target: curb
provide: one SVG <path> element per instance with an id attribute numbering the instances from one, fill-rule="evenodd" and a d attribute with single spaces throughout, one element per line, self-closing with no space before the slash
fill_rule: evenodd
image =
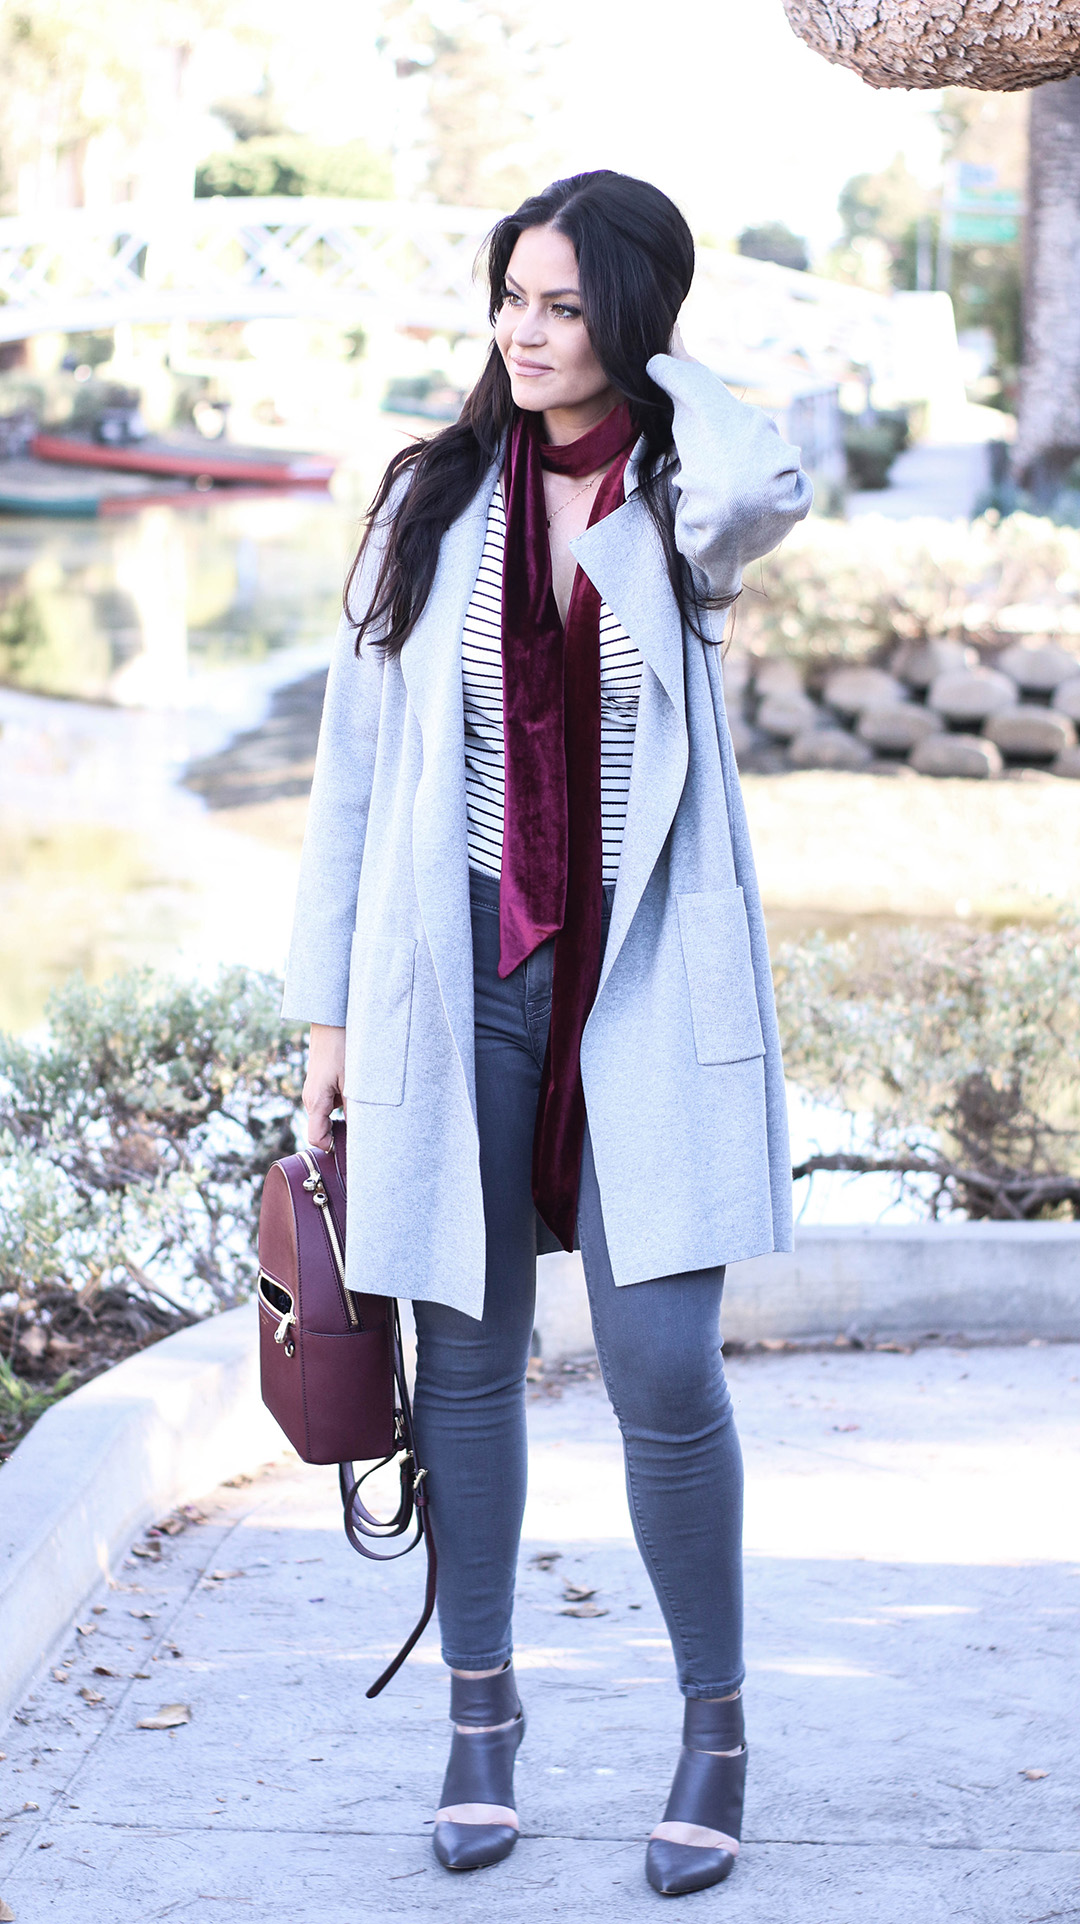
<path id="1" fill-rule="evenodd" d="M 1004 1223 L 963 1221 L 896 1225 L 813 1226 L 797 1230 L 794 1254 L 775 1254 L 729 1265 L 723 1303 L 723 1334 L 728 1343 L 748 1344 L 772 1339 L 819 1340 L 845 1335 L 866 1341 L 878 1338 L 906 1341 L 949 1336 L 975 1342 L 1080 1340 L 1080 1224 L 1069 1222 Z M 539 1258 L 536 1323 L 543 1359 L 551 1363 L 595 1350 L 580 1254 Z"/>
<path id="2" fill-rule="evenodd" d="M 252 1302 L 180 1332 L 106 1371 L 45 1413 L 0 1471 L 0 1652 L 0 1721 L 10 1715 L 90 1594 L 143 1526 L 182 1502 L 204 1493 L 230 1474 L 259 1465 L 282 1452 L 285 1440 L 260 1399 L 256 1304 Z"/>

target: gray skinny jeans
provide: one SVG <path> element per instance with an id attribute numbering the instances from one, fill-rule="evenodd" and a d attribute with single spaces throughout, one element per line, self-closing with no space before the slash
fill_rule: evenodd
<path id="1" fill-rule="evenodd" d="M 511 1658 L 515 1575 L 527 1477 L 525 1378 L 533 1325 L 536 1270 L 536 1220 L 531 1194 L 532 1137 L 550 1013 L 553 945 L 548 942 L 504 981 L 498 980 L 498 883 L 471 871 L 475 987 L 477 1103 L 486 1233 L 486 1303 L 481 1321 L 439 1304 L 416 1303 L 418 1358 L 414 1406 L 419 1451 L 425 1465 L 438 1559 L 438 1610 L 445 1663 L 456 1669 L 489 1670 Z M 720 1697 L 742 1683 L 742 1460 L 719 1349 L 722 1267 L 616 1288 L 613 1281 L 590 1142 L 586 1137 L 579 1202 L 579 1234 L 600 1367 L 622 1434 L 634 1533 L 671 1637 L 681 1691 L 688 1697 Z M 605 892 L 605 937 L 613 892 Z"/>

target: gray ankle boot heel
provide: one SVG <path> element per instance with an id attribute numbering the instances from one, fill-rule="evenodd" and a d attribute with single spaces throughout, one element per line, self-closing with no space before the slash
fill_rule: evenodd
<path id="1" fill-rule="evenodd" d="M 517 1826 L 509 1822 L 469 1822 L 440 1814 L 468 1806 L 489 1805 L 514 1814 L 513 1774 L 515 1755 L 524 1735 L 525 1721 L 510 1663 L 501 1671 L 487 1678 L 461 1678 L 452 1674 L 450 1717 L 455 1726 L 433 1837 L 436 1859 L 449 1870 L 462 1871 L 488 1867 L 509 1855 L 518 1839 Z"/>
<path id="2" fill-rule="evenodd" d="M 727 1840 L 726 1844 L 687 1844 L 655 1836 L 648 1843 L 645 1874 L 652 1888 L 662 1895 L 678 1895 L 700 1890 L 725 1880 L 734 1867 L 741 1831 L 747 1757 L 741 1697 L 721 1700 L 686 1700 L 684 1716 L 683 1745 L 662 1823 L 688 1824 L 714 1831 Z M 735 1755 L 714 1754 L 735 1751 Z"/>

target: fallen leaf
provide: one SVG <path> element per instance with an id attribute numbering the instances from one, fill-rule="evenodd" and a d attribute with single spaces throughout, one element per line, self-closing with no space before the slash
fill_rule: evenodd
<path id="1" fill-rule="evenodd" d="M 561 1560 L 561 1553 L 557 1552 L 537 1553 L 530 1558 L 530 1564 L 544 1571 L 550 1570 L 557 1561 Z"/>
<path id="2" fill-rule="evenodd" d="M 132 1545 L 132 1554 L 137 1557 L 153 1560 L 160 1560 L 161 1555 L 159 1546 L 155 1543 Z"/>
<path id="3" fill-rule="evenodd" d="M 526 1369 L 526 1383 L 542 1382 L 543 1378 L 543 1363 L 541 1357 L 537 1356 L 529 1358 Z"/>
<path id="4" fill-rule="evenodd" d="M 128 1613 L 132 1618 L 142 1621 L 153 1621 L 158 1613 L 148 1610 L 137 1610 L 131 1609 Z"/>
<path id="5" fill-rule="evenodd" d="M 161 1534 L 172 1536 L 182 1533 L 187 1527 L 188 1521 L 186 1517 L 173 1513 L 153 1526 L 147 1532 L 148 1537 Z"/>
<path id="6" fill-rule="evenodd" d="M 859 1430 L 861 1426 L 856 1423 L 849 1423 L 847 1424 L 834 1424 L 832 1427 L 834 1432 L 841 1433 L 851 1433 Z"/>
<path id="7" fill-rule="evenodd" d="M 156 1714 L 138 1720 L 136 1727 L 140 1729 L 167 1730 L 188 1724 L 191 1720 L 190 1707 L 184 1704 L 164 1705 Z"/>
<path id="8" fill-rule="evenodd" d="M 558 1613 L 569 1617 L 586 1618 L 594 1618 L 606 1615 L 608 1611 L 589 1601 L 571 1605 Z"/>
<path id="9" fill-rule="evenodd" d="M 76 1629 L 79 1635 L 85 1637 L 91 1636 L 97 1632 L 98 1628 L 97 1624 L 76 1624 Z"/>
<path id="10" fill-rule="evenodd" d="M 1046 1778 L 1050 1774 L 1047 1770 L 1035 1768 L 1027 1768 L 1018 1773 L 1030 1781 L 1038 1781 Z"/>
<path id="11" fill-rule="evenodd" d="M 596 1593 L 595 1587 L 584 1586 L 567 1581 L 564 1582 L 563 1595 L 564 1599 L 569 1602 L 584 1602 L 594 1597 Z"/>
<path id="12" fill-rule="evenodd" d="M 92 1607 L 92 1615 L 99 1616 L 106 1613 L 108 1606 L 100 1604 Z"/>
<path id="13" fill-rule="evenodd" d="M 761 1339 L 760 1347 L 764 1350 L 769 1351 L 782 1351 L 788 1348 L 788 1344 L 786 1339 L 773 1338 L 774 1339 Z"/>
<path id="14" fill-rule="evenodd" d="M 104 1699 L 103 1695 L 89 1686 L 84 1686 L 79 1690 L 78 1695 L 90 1705 L 96 1705 L 102 1703 Z"/>
<path id="15" fill-rule="evenodd" d="M 208 1580 L 214 1582 L 221 1582 L 241 1577 L 246 1573 L 240 1569 L 220 1569 L 208 1573 Z"/>
<path id="16" fill-rule="evenodd" d="M 14 1924 L 15 1914 L 7 1904 L 0 1900 L 0 1924 Z"/>
<path id="17" fill-rule="evenodd" d="M 112 1678 L 118 1678 L 121 1674 L 104 1665 L 96 1665 L 93 1670 L 94 1675 Z"/>
<path id="18" fill-rule="evenodd" d="M 69 1672 L 63 1669 L 55 1668 L 51 1673 L 55 1682 L 62 1684 L 66 1684 L 69 1679 Z"/>
<path id="19" fill-rule="evenodd" d="M 250 1475 L 244 1474 L 239 1474 L 231 1478 L 224 1480 L 224 1487 L 235 1488 L 240 1488 L 250 1484 L 254 1480 Z"/>
<path id="20" fill-rule="evenodd" d="M 140 1680 L 149 1680 L 151 1673 L 143 1672 L 132 1673 L 134 1678 Z"/>
<path id="21" fill-rule="evenodd" d="M 40 1806 L 37 1802 L 31 1801 L 26 1801 L 21 1808 L 25 1811 L 33 1811 L 35 1812 L 40 1810 Z"/>

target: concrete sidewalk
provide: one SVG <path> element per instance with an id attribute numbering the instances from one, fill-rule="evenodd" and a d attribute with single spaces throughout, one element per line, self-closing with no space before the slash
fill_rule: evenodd
<path id="1" fill-rule="evenodd" d="M 517 1773 L 523 1840 L 507 1864 L 458 1880 L 435 1867 L 427 1840 L 446 1749 L 445 1683 L 433 1634 L 382 1698 L 368 1705 L 362 1692 L 411 1620 L 423 1581 L 419 1556 L 388 1572 L 358 1562 L 340 1532 L 333 1475 L 284 1457 L 252 1482 L 218 1489 L 202 1506 L 207 1520 L 163 1541 L 160 1561 L 128 1557 L 74 1627 L 57 1682 L 47 1670 L 0 1742 L 0 1897 L 19 1924 L 135 1924 L 200 1917 L 222 1924 L 356 1924 L 391 1918 L 624 1920 L 657 1910 L 642 1875 L 643 1840 L 661 1809 L 677 1746 L 679 1708 L 663 1625 L 630 1539 L 617 1436 L 600 1386 L 569 1380 L 560 1398 L 539 1390 L 532 1404 L 533 1476 L 520 1579 L 518 1662 L 531 1724 Z M 727 1911 L 747 1923 L 1032 1924 L 1080 1905 L 1077 1630 L 1080 1625 L 1080 1345 L 1013 1349 L 752 1354 L 729 1365 L 747 1457 L 748 1719 L 752 1757 L 744 1853 L 731 1884 L 683 1901 L 688 1917 Z M 191 1724 L 171 1731 L 137 1730 L 137 1719 L 175 1702 L 190 1706 Z M 597 1617 L 566 1617 L 565 1582 L 594 1586 Z"/>

